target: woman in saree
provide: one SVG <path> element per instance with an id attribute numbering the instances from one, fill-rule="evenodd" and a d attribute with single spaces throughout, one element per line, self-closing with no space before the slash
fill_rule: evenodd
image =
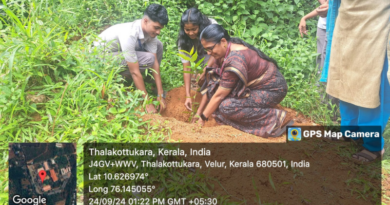
<path id="1" fill-rule="evenodd" d="M 285 131 L 287 125 L 292 125 L 293 122 L 284 122 L 286 115 L 286 111 L 275 108 L 284 98 L 287 93 L 287 85 L 283 76 L 279 71 L 278 63 L 258 49 L 238 38 L 231 38 L 227 32 L 222 26 L 213 24 L 205 28 L 200 36 L 201 42 L 207 54 L 216 59 L 215 68 L 207 68 L 206 73 L 206 80 L 201 89 L 202 96 L 202 101 L 194 118 L 193 122 L 198 122 L 202 127 L 212 114 L 216 121 L 220 124 L 230 125 L 235 128 L 251 134 L 263 137 L 276 137 L 282 135 Z"/>
<path id="2" fill-rule="evenodd" d="M 204 59 L 201 65 L 204 66 L 206 63 L 211 65 L 214 61 L 214 59 L 208 55 L 203 49 L 199 37 L 204 28 L 211 24 L 218 24 L 215 20 L 206 16 L 200 12 L 197 8 L 190 8 L 185 11 L 182 15 L 180 23 L 180 29 L 178 38 L 177 43 L 178 48 L 179 46 L 179 52 L 186 57 L 191 57 L 186 53 L 191 53 L 190 52 L 193 47 L 198 56 L 196 62 L 204 58 Z M 190 93 L 191 81 L 191 77 L 190 73 L 188 73 L 190 65 L 189 61 L 183 58 L 181 59 L 185 73 L 183 74 L 186 94 L 186 100 L 184 105 L 188 110 L 192 110 L 192 102 Z M 187 52 L 180 52 L 181 49 Z"/>

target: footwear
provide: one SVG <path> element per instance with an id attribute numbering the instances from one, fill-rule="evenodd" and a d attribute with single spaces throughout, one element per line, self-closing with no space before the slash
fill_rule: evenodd
<path id="1" fill-rule="evenodd" d="M 364 143 L 362 138 L 355 140 L 351 139 L 353 138 L 348 138 L 344 136 L 341 137 L 343 138 L 322 138 L 327 141 L 338 142 L 350 142 L 354 143 L 354 144 L 359 146 L 363 144 Z"/>
<path id="2" fill-rule="evenodd" d="M 294 120 L 291 120 L 286 123 L 284 123 L 283 122 L 282 127 L 292 126 L 294 124 Z"/>
<path id="3" fill-rule="evenodd" d="M 285 126 L 281 128 L 279 128 L 276 132 L 275 130 L 275 134 L 270 134 L 266 137 L 278 137 L 285 133 L 286 131 L 286 126 Z"/>
<path id="4" fill-rule="evenodd" d="M 266 137 L 278 137 L 284 134 L 285 133 L 286 133 L 287 126 L 291 126 L 295 123 L 294 122 L 293 120 L 290 120 L 287 124 L 283 126 L 276 131 L 275 130 L 275 134 L 271 134 Z"/>
<path id="5" fill-rule="evenodd" d="M 343 136 L 340 138 L 333 137 L 329 138 L 324 138 L 329 140 L 331 141 L 342 142 L 349 142 L 354 141 L 350 138 L 348 138 L 344 136 Z"/>
<path id="6" fill-rule="evenodd" d="M 364 149 L 352 155 L 353 161 L 360 164 L 367 164 L 372 162 L 379 158 L 383 158 L 382 157 L 384 153 L 384 149 L 380 150 L 382 151 L 372 152 L 366 149 Z"/>

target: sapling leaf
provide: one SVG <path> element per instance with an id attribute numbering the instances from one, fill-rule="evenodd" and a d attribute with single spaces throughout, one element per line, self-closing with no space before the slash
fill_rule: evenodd
<path id="1" fill-rule="evenodd" d="M 176 54 L 184 59 L 184 60 L 191 61 L 191 58 L 183 54 L 179 53 L 180 54 Z"/>
<path id="2" fill-rule="evenodd" d="M 179 52 L 181 52 L 191 56 L 191 55 L 188 51 L 184 50 L 179 50 Z"/>
<path id="3" fill-rule="evenodd" d="M 195 62 L 198 56 L 198 54 L 196 53 L 194 53 L 191 58 L 191 61 L 194 62 Z"/>
<path id="4" fill-rule="evenodd" d="M 195 65 L 195 67 L 196 67 L 200 66 L 203 61 L 204 61 L 205 57 L 204 57 L 198 61 Z M 206 66 L 206 65 L 205 64 L 205 66 Z"/>

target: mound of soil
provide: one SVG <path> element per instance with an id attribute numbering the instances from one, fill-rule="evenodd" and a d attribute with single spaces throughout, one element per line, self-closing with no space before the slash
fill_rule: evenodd
<path id="1" fill-rule="evenodd" d="M 189 120 L 192 113 L 186 109 L 184 105 L 185 99 L 185 87 L 179 87 L 168 92 L 166 100 L 167 104 L 167 108 L 160 116 L 158 115 L 148 114 L 142 117 L 145 120 L 151 120 L 151 124 L 157 124 L 169 128 L 172 132 L 171 136 L 169 140 L 183 142 L 286 142 L 286 137 L 285 135 L 275 138 L 264 138 L 249 134 L 236 129 L 230 126 L 220 125 L 211 117 L 208 122 L 206 122 L 204 127 L 200 128 L 196 125 L 190 123 Z M 294 125 L 315 125 L 310 119 L 306 119 L 303 115 L 299 115 L 294 110 L 281 107 L 283 106 L 278 105 L 279 109 L 287 110 L 288 114 L 286 118 L 286 122 L 292 119 L 295 121 Z M 201 94 L 194 91 L 191 92 L 192 96 L 197 96 L 193 103 L 200 103 L 201 98 Z"/>

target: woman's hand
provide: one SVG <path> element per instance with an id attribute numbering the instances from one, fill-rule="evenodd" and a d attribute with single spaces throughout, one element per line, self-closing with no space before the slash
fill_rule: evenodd
<path id="1" fill-rule="evenodd" d="M 201 127 L 205 126 L 204 125 L 204 122 L 201 118 L 199 114 L 195 114 L 192 118 L 192 119 L 191 123 L 195 124 L 196 123 Z"/>
<path id="2" fill-rule="evenodd" d="M 200 118 L 200 115 L 196 114 L 192 117 L 191 123 L 193 123 L 193 124 L 197 122 Z"/>
<path id="3" fill-rule="evenodd" d="M 203 127 L 205 123 L 200 117 L 199 120 L 198 119 L 197 124 L 201 127 Z"/>
<path id="4" fill-rule="evenodd" d="M 184 104 L 187 110 L 192 111 L 192 102 L 191 97 L 186 97 L 186 100 Z"/>

